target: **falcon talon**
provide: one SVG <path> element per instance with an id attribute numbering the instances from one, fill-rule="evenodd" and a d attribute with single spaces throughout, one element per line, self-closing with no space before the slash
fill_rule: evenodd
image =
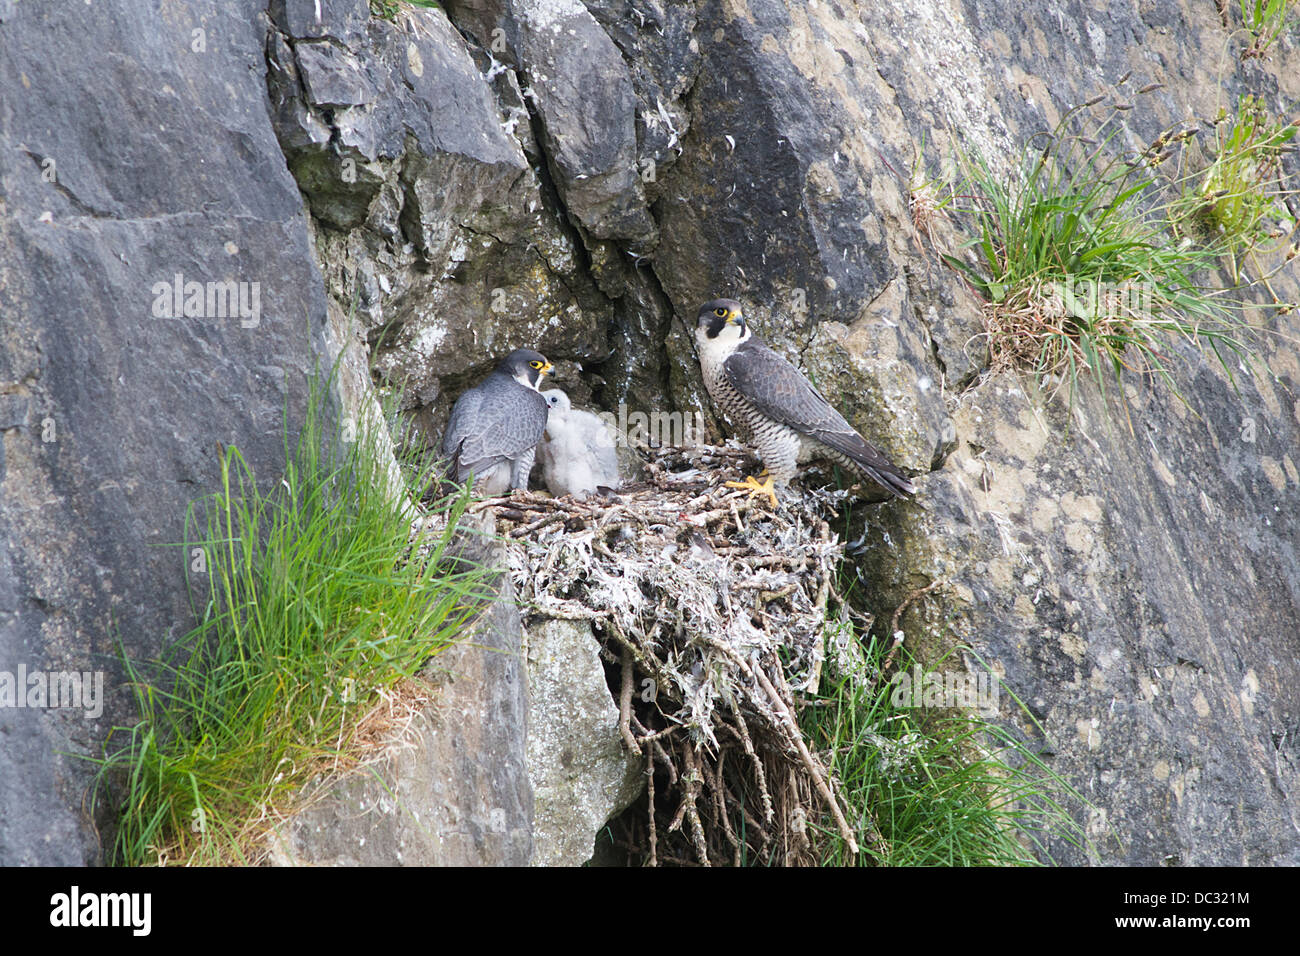
<path id="1" fill-rule="evenodd" d="M 901 470 L 859 434 L 796 367 L 765 344 L 748 327 L 739 302 L 718 298 L 703 305 L 698 312 L 695 336 L 705 386 L 715 402 L 727 416 L 748 433 L 764 465 L 767 478 L 765 491 L 776 505 L 776 491 L 784 487 L 798 472 L 798 466 L 815 458 L 826 458 L 872 480 L 897 497 L 911 497 L 917 490 Z M 763 487 L 751 477 L 754 488 Z"/>
<path id="2" fill-rule="evenodd" d="M 762 482 L 753 476 L 747 476 L 743 482 L 727 481 L 723 483 L 727 487 L 750 491 L 748 497 L 752 499 L 760 495 L 767 495 L 774 509 L 778 508 L 779 504 L 771 476 Z"/>

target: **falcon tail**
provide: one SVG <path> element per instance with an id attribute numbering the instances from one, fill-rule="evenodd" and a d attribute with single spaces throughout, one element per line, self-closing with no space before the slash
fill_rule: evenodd
<path id="1" fill-rule="evenodd" d="M 863 472 L 869 477 L 896 496 L 909 498 L 915 495 L 916 491 L 915 487 L 906 476 L 896 469 L 892 471 L 886 471 L 861 464 Z"/>
<path id="2" fill-rule="evenodd" d="M 916 493 L 916 488 L 902 471 L 876 448 L 860 436 L 856 431 L 851 430 L 847 432 L 831 433 L 824 432 L 817 436 L 827 445 L 843 454 L 865 475 L 897 497 L 913 497 Z"/>

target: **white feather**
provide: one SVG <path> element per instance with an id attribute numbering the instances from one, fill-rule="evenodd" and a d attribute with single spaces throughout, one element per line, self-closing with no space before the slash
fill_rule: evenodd
<path id="1" fill-rule="evenodd" d="M 618 488 L 620 481 L 614 440 L 606 423 L 594 414 L 573 408 L 567 395 L 562 390 L 554 389 L 542 393 L 550 405 L 546 431 L 538 448 L 538 458 L 542 465 L 544 482 L 549 491 L 556 496 L 590 494 L 600 487 Z"/>

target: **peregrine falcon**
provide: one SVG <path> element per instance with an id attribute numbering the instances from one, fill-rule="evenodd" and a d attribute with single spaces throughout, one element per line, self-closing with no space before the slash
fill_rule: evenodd
<path id="1" fill-rule="evenodd" d="M 447 478 L 463 483 L 472 473 L 475 493 L 489 497 L 504 494 L 507 489 L 526 489 L 538 443 L 547 424 L 548 404 L 539 391 L 542 379 L 553 368 L 547 359 L 535 350 L 518 349 L 505 358 L 488 378 L 462 395 L 454 405 L 441 447 L 442 455 L 447 461 Z"/>
<path id="2" fill-rule="evenodd" d="M 750 489 L 751 495 L 766 493 L 776 507 L 776 489 L 785 486 L 796 471 L 796 465 L 817 457 L 828 458 L 870 478 L 896 496 L 911 496 L 916 489 L 900 469 L 858 434 L 812 385 L 799 370 L 757 338 L 747 326 L 740 303 L 723 298 L 704 304 L 699 311 L 695 335 L 704 381 L 712 398 L 737 425 L 748 431 L 765 466 L 766 482 L 760 483 L 751 475 L 743 482 L 727 482 L 727 486 Z"/>
<path id="3" fill-rule="evenodd" d="M 544 437 L 538 447 L 538 457 L 543 469 L 543 480 L 553 495 L 560 496 L 571 494 L 583 496 L 603 487 L 616 489 L 619 484 L 618 462 L 614 442 L 606 425 L 594 414 L 573 408 L 569 397 L 558 388 L 541 393 L 551 407 Z"/>

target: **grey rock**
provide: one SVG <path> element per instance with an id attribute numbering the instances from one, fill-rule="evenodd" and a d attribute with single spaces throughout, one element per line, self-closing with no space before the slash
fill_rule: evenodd
<path id="1" fill-rule="evenodd" d="M 31 405 L 30 397 L 22 394 L 12 393 L 8 394 L 0 393 L 0 430 L 20 427 L 28 424 Z"/>
<path id="2" fill-rule="evenodd" d="M 293 51 L 282 34 L 273 31 L 268 38 L 267 49 L 268 76 L 267 81 L 273 112 L 273 119 L 278 136 L 287 155 L 299 154 L 305 151 L 324 149 L 333 135 L 329 124 L 305 103 L 301 77 Z"/>
<path id="3" fill-rule="evenodd" d="M 0 865 L 79 865 L 104 861 L 98 834 L 112 835 L 112 818 L 90 821 L 82 807 L 96 767 L 78 757 L 99 756 L 110 727 L 135 722 L 135 709 L 117 662 L 117 641 L 137 661 L 152 658 L 191 627 L 184 553 L 168 544 L 184 540 L 188 503 L 219 487 L 218 443 L 234 443 L 261 479 L 274 484 L 283 465 L 284 429 L 295 432 L 304 416 L 307 372 L 315 365 L 326 302 L 307 237 L 307 218 L 268 117 L 264 28 L 251 2 L 176 5 L 167 16 L 132 5 L 6 6 L 0 69 L 0 150 L 8 158 L 0 175 L 0 314 L 0 392 L 22 382 L 35 413 L 26 427 L 5 429 L 0 515 L 0 667 L 103 672 L 105 701 L 99 720 L 63 710 L 0 709 Z M 155 289 L 174 280 L 233 281 L 258 285 L 256 316 L 158 317 Z"/>
<path id="4" fill-rule="evenodd" d="M 532 866 L 579 865 L 590 859 L 597 834 L 607 821 L 627 807 L 644 788 L 640 756 L 628 753 L 618 730 L 619 709 L 610 694 L 594 637 L 587 623 L 547 620 L 528 628 L 529 719 L 528 764 L 534 795 L 534 850 Z"/>
<path id="5" fill-rule="evenodd" d="M 793 11 L 775 0 L 758 0 L 741 15 L 720 4 L 700 7 L 695 35 L 703 62 L 689 92 L 689 125 L 681 158 L 660 177 L 662 193 L 655 207 L 662 235 L 652 266 L 678 319 L 668 333 L 670 391 L 686 397 L 686 407 L 708 407 L 689 336 L 681 333 L 702 302 L 717 296 L 739 297 L 759 334 L 839 394 L 830 397 L 863 435 L 907 470 L 928 469 L 947 417 L 939 389 L 918 390 L 916 380 L 939 376 L 923 371 L 932 360 L 929 339 L 916 327 L 890 235 L 903 224 L 907 206 L 899 183 L 878 160 L 888 136 L 903 134 L 902 125 L 872 69 L 866 39 L 847 14 L 829 6 Z M 881 392 L 881 378 L 893 381 Z"/>
<path id="6" fill-rule="evenodd" d="M 1296 679 L 1292 646 L 1300 618 L 1291 502 L 1300 483 L 1294 454 L 1300 422 L 1291 406 L 1300 371 L 1294 348 L 1269 337 L 1259 349 L 1267 374 L 1232 387 L 1214 361 L 1170 342 L 1170 354 L 1192 364 L 1175 379 L 1190 408 L 1156 385 L 1131 377 L 1125 388 L 1127 411 L 1086 384 L 1070 414 L 1007 376 L 975 386 L 951 400 L 956 450 L 928 484 L 921 513 L 875 515 L 861 567 L 877 591 L 873 609 L 888 616 L 920 579 L 953 581 L 944 596 L 904 615 L 909 644 L 936 656 L 957 641 L 969 641 L 1042 725 L 1005 701 L 1003 717 L 1092 803 L 1073 807 L 1094 845 L 1087 851 L 1060 844 L 1050 847 L 1058 862 L 1123 864 L 1293 864 L 1298 861 L 1295 707 L 1286 690 Z M 1127 116 L 1132 142 L 1149 142 L 1160 128 L 1187 115 L 1214 116 L 1216 96 L 1236 97 L 1247 70 L 1219 70 L 1225 34 L 1214 10 L 1174 1 L 1125 10 L 1097 3 L 1055 3 L 1035 8 L 974 0 L 953 8 L 863 8 L 875 66 L 891 90 L 914 142 L 925 134 L 941 157 L 955 140 L 1008 164 L 1021 141 L 1052 126 L 1060 112 L 1099 93 L 1139 103 Z M 914 313 L 931 336 L 936 369 L 952 386 L 980 367 L 978 304 L 962 285 L 919 262 L 908 280 Z M 1270 69 L 1267 81 L 1293 101 L 1300 93 L 1294 71 Z M 1155 80 L 1166 88 L 1138 98 L 1135 89 Z M 1298 288 L 1292 268 L 1280 277 L 1285 290 Z"/>
<path id="7" fill-rule="evenodd" d="M 636 126 L 637 98 L 621 52 L 580 0 L 456 0 L 448 5 L 451 17 L 475 36 L 484 48 L 505 59 L 518 72 L 523 96 L 539 120 L 541 144 L 566 211 L 592 239 L 621 239 L 634 251 L 643 252 L 654 246 L 657 228 L 648 213 L 640 174 Z"/>
<path id="8" fill-rule="evenodd" d="M 304 90 L 312 105 L 319 107 L 346 107 L 374 104 L 377 92 L 366 75 L 357 56 L 326 41 L 314 42 L 300 39 L 294 46 L 294 53 Z"/>
<path id="9" fill-rule="evenodd" d="M 317 243 L 335 299 L 349 310 L 354 301 L 362 323 L 377 339 L 375 368 L 386 382 L 401 388 L 414 427 L 410 437 L 419 446 L 436 440 L 453 397 L 516 346 L 533 347 L 556 359 L 601 360 L 608 354 L 606 327 L 611 308 L 582 267 L 581 240 L 548 196 L 520 146 L 531 142 L 529 125 L 501 110 L 463 39 L 440 10 L 411 10 L 398 25 L 374 20 L 364 44 L 350 52 L 289 35 L 278 40 L 297 52 L 290 69 L 272 71 L 269 86 L 286 155 L 317 219 L 331 228 L 318 232 Z M 376 96 L 353 94 L 354 72 Z M 314 70 L 323 78 L 316 86 L 295 79 Z M 497 88 L 509 90 L 513 74 L 498 78 Z M 285 55 L 272 36 L 273 63 Z M 331 132 L 323 141 L 312 133 L 322 126 Z"/>
<path id="10" fill-rule="evenodd" d="M 1298 627 L 1294 533 L 1283 499 L 1295 495 L 1295 348 L 1271 341 L 1263 356 L 1275 381 L 1256 380 L 1241 401 L 1206 361 L 1179 384 L 1198 416 L 1182 413 L 1176 399 L 1135 382 L 1143 404 L 1129 436 L 1123 410 L 1104 412 L 1089 389 L 1073 422 L 1000 380 L 957 394 L 981 367 L 979 304 L 953 275 L 925 259 L 907 212 L 905 189 L 913 152 L 924 138 L 931 161 L 954 144 L 952 129 L 999 163 L 1064 110 L 1137 67 L 1135 86 L 1159 79 L 1179 91 L 1175 105 L 1155 96 L 1132 119 L 1135 137 L 1147 137 L 1188 109 L 1213 116 L 1215 15 L 1182 3 L 1162 4 L 1161 26 L 1099 4 L 1055 4 L 1033 9 L 993 2 L 861 10 L 861 17 L 837 6 L 752 2 L 701 6 L 697 32 L 706 63 L 689 94 L 690 128 L 682 157 L 665 175 L 656 212 L 662 235 L 651 265 L 678 318 L 718 293 L 745 298 L 756 328 L 807 369 L 865 436 L 918 472 L 940 467 L 914 506 L 874 508 L 865 516 L 872 546 L 859 562 L 878 620 L 887 620 L 919 582 L 950 578 L 954 587 L 903 618 L 914 650 L 933 658 L 967 640 L 1044 719 L 1046 759 L 1094 803 L 1074 808 L 1094 840 L 1091 852 L 1055 844 L 1054 858 L 1066 863 L 1285 863 L 1297 860 L 1294 712 L 1283 690 L 1296 677 L 1283 646 Z M 685 407 L 708 406 L 694 377 L 689 343 L 675 319 L 667 329 L 671 391 Z M 1269 434 L 1270 451 L 1239 442 L 1245 417 Z M 1042 735 L 1022 713 L 1003 715 L 1034 742 Z M 1078 32 L 1077 43 L 1052 43 L 1063 22 Z M 1132 51 L 1153 49 L 1166 61 L 1162 71 Z M 1030 449 L 1020 436 L 1046 423 Z M 1273 77 L 1295 98 L 1297 79 Z"/>
<path id="11" fill-rule="evenodd" d="M 271 841 L 272 861 L 279 865 L 578 865 L 590 858 L 599 827 L 633 801 L 643 785 L 639 759 L 625 753 L 618 729 L 618 710 L 607 689 L 596 643 L 588 627 L 548 621 L 529 630 L 527 669 L 522 662 L 522 627 L 508 575 L 501 577 L 502 591 L 473 633 L 435 658 L 425 672 L 436 682 L 433 700 L 422 708 L 404 734 L 363 767 L 336 780 L 321 781 L 304 794 L 305 807 L 278 825 Z M 502 562 L 500 548 L 473 548 L 477 560 Z M 494 533 L 490 520 L 479 531 Z"/>
<path id="12" fill-rule="evenodd" d="M 690 115 L 681 98 L 691 89 L 704 63 L 696 35 L 698 21 L 694 6 L 651 0 L 584 0 L 585 5 L 621 52 L 637 98 L 636 114 L 638 153 L 637 164 L 649 203 L 660 197 L 660 177 L 684 151 L 682 143 L 689 129 Z"/>
<path id="13" fill-rule="evenodd" d="M 332 38 L 345 46 L 358 45 L 364 38 L 371 18 L 368 0 L 271 0 L 269 11 L 272 18 L 280 29 L 293 36 L 303 38 Z"/>
<path id="14" fill-rule="evenodd" d="M 1002 694 L 1002 717 L 1092 804 L 1072 806 L 1094 842 L 1087 852 L 1060 843 L 1050 847 L 1058 862 L 1262 865 L 1296 862 L 1300 844 L 1291 827 L 1300 756 L 1288 730 L 1295 718 L 1289 686 L 1297 608 L 1292 586 L 1300 572 L 1287 543 L 1296 528 L 1282 501 L 1299 478 L 1292 453 L 1296 425 L 1270 416 L 1255 403 L 1269 401 L 1250 387 L 1243 389 L 1250 413 L 1267 422 L 1271 437 L 1254 446 L 1240 440 L 1240 408 L 1227 381 L 1206 363 L 1185 384 L 1201 420 L 1174 405 L 1166 392 L 1130 386 L 1131 415 L 1140 432 L 1131 437 L 1091 387 L 1083 389 L 1070 422 L 1056 402 L 1041 412 L 1014 380 L 999 377 L 975 390 L 955 415 L 963 445 L 927 485 L 928 507 L 918 526 L 904 530 L 892 514 L 870 531 L 868 561 L 884 555 L 887 535 L 906 565 L 952 581 L 943 598 L 903 617 L 910 644 L 929 653 L 962 639 L 994 666 L 1003 686 L 1029 705 L 1027 714 Z M 893 580 L 878 600 L 887 607 L 910 586 Z"/>
<path id="15" fill-rule="evenodd" d="M 216 486 L 215 442 L 236 443 L 264 481 L 278 477 L 285 409 L 291 431 L 301 419 L 307 369 L 347 348 L 356 407 L 369 401 L 364 342 L 381 385 L 401 391 L 406 444 L 436 438 L 453 399 L 512 348 L 527 345 L 580 369 L 582 395 L 604 406 L 711 413 L 683 321 L 717 294 L 743 299 L 758 331 L 810 374 L 868 439 L 924 478 L 916 503 L 873 508 L 860 569 L 882 621 L 922 582 L 950 580 L 903 616 L 909 639 L 924 654 L 969 641 L 1039 717 L 1046 736 L 1018 711 L 1002 715 L 1094 804 L 1075 809 L 1095 834 L 1092 853 L 1051 846 L 1064 863 L 1296 863 L 1296 599 L 1297 355 L 1283 335 L 1261 350 L 1268 373 L 1235 389 L 1207 362 L 1179 378 L 1192 410 L 1134 380 L 1132 431 L 1087 388 L 1070 416 L 1007 379 L 974 385 L 984 364 L 978 301 L 919 237 L 908 213 L 907 182 L 917 156 L 932 174 L 956 145 L 977 146 L 997 165 L 1064 111 L 1136 70 L 1128 87 L 1163 80 L 1124 120 L 1135 142 L 1188 115 L 1210 116 L 1249 87 L 1282 108 L 1300 99 L 1294 37 L 1280 39 L 1271 61 L 1242 64 L 1212 5 L 1166 0 L 1126 8 L 1093 0 L 849 6 L 757 0 L 676 5 L 654 0 L 450 0 L 442 10 L 404 10 L 395 24 L 371 18 L 361 0 L 242 1 L 183 0 L 162 17 L 126 6 L 0 3 L 0 148 L 11 160 L 0 174 L 0 664 L 108 670 L 111 694 L 101 721 L 18 708 L 0 714 L 0 864 L 97 862 L 95 831 L 80 811 L 88 766 L 62 754 L 97 754 L 107 728 L 134 716 L 113 661 L 115 637 L 146 658 L 190 626 L 183 565 L 161 544 L 181 539 L 187 502 Z M 444 817 L 461 859 L 528 860 L 525 801 L 515 783 L 473 778 L 477 792 L 516 789 Z M 183 278 L 259 282 L 259 322 L 153 317 L 153 286 Z M 1273 280 L 1280 299 L 1299 299 L 1294 263 Z M 394 824 L 376 861 L 414 843 Z M 522 762 L 519 731 L 489 745 Z M 451 799 L 426 776 L 410 797 Z M 362 859 L 341 842 L 320 859 Z M 961 235 L 940 223 L 937 239 L 950 247 Z M 335 329 L 323 344 L 328 301 Z"/>
<path id="16" fill-rule="evenodd" d="M 636 100 L 621 54 L 579 0 L 522 0 L 513 4 L 518 31 L 517 41 L 520 64 L 541 120 L 543 149 L 550 161 L 567 210 L 594 238 L 623 240 L 635 251 L 653 247 L 657 231 L 647 212 L 637 162 L 637 145 L 634 119 Z"/>
<path id="17" fill-rule="evenodd" d="M 386 164 L 408 158 L 403 167 L 404 182 L 417 206 L 409 215 L 425 256 L 438 261 L 447 251 L 427 234 L 433 221 L 453 225 L 474 218 L 483 202 L 505 192 L 527 166 L 514 141 L 503 131 L 492 96 L 460 39 L 440 10 L 412 11 L 409 30 L 378 20 L 354 51 L 340 46 L 333 40 L 273 31 L 269 44 L 271 96 L 281 140 L 291 166 L 317 217 L 337 229 L 349 230 L 361 224 L 387 176 Z M 473 184 L 479 188 L 447 190 L 447 182 Z"/>
<path id="18" fill-rule="evenodd" d="M 523 866 L 533 854 L 533 794 L 525 748 L 528 690 L 521 645 L 523 633 L 509 578 L 503 574 L 501 593 L 466 639 L 435 657 L 424 673 L 438 685 L 433 703 L 423 708 L 403 737 L 386 748 L 373 764 L 327 784 L 311 796 L 307 807 L 280 825 L 272 838 L 273 863 L 290 865 Z M 476 560 L 500 560 L 486 553 L 476 552 Z"/>

